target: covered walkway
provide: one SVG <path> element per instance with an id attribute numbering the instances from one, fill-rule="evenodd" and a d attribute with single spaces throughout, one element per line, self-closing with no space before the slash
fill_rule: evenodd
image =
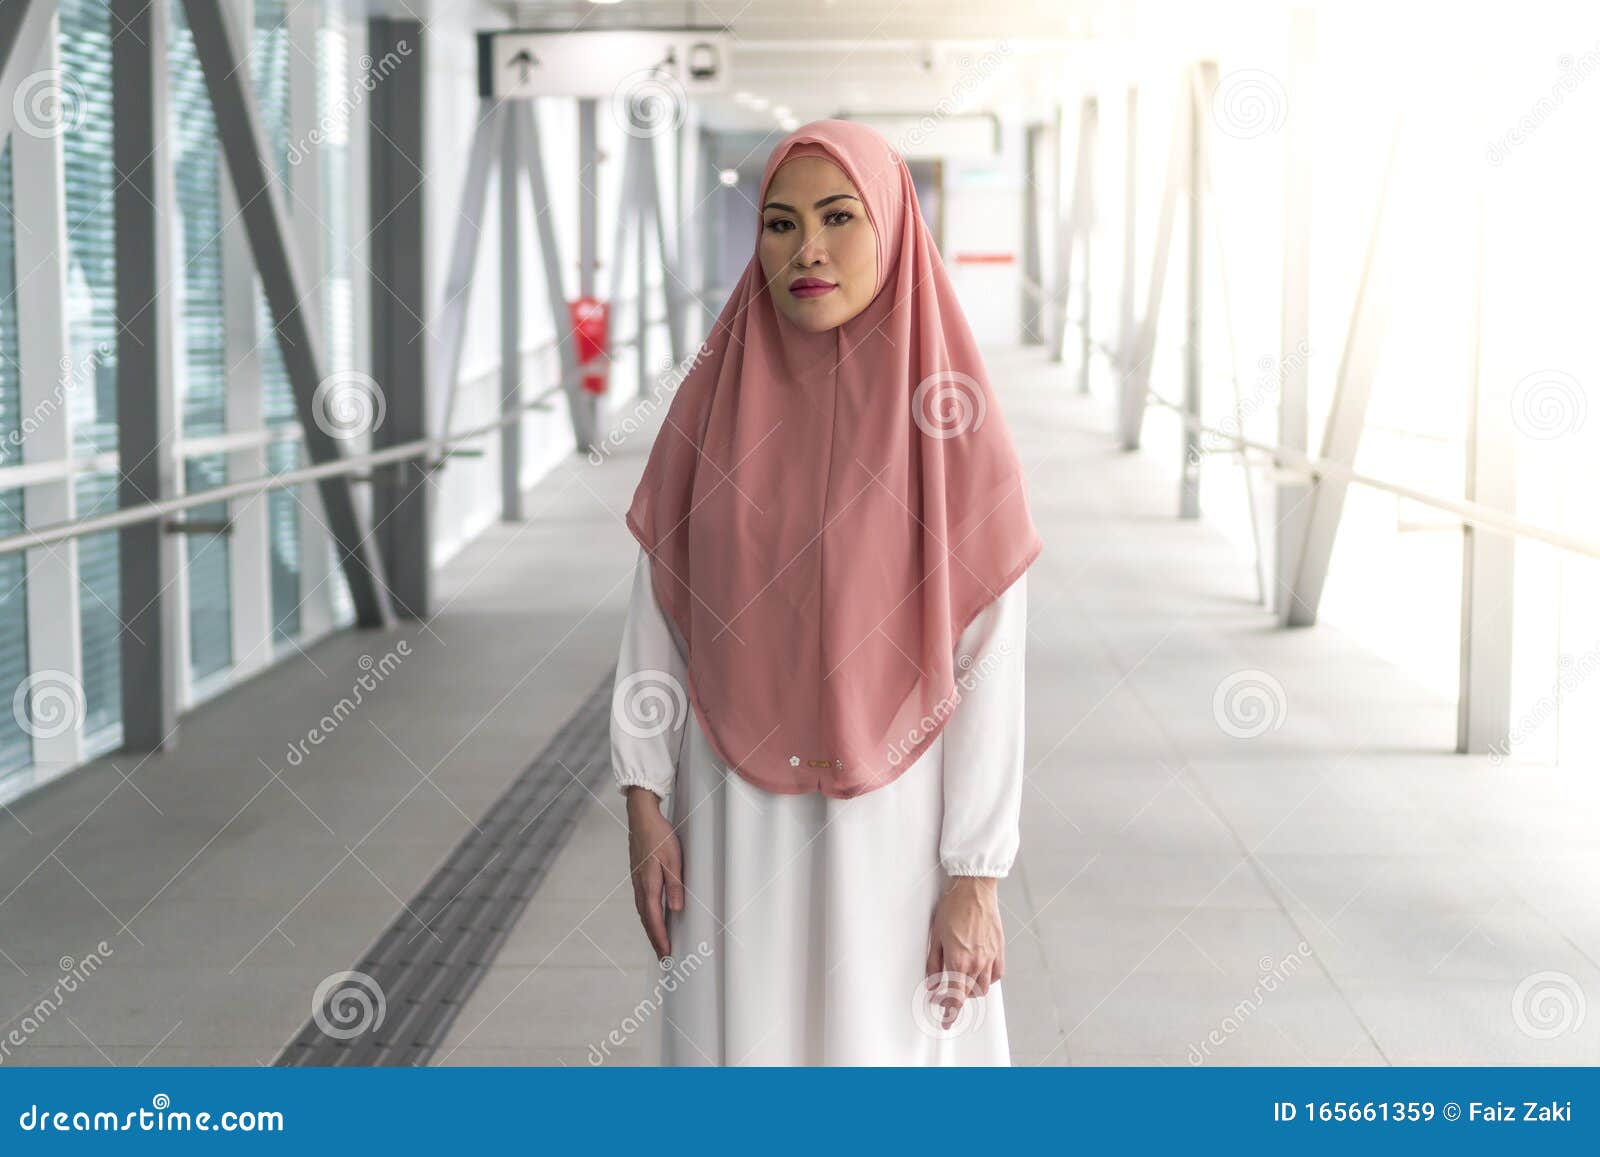
<path id="1" fill-rule="evenodd" d="M 1558 773 L 1450 755 L 1454 708 L 1329 627 L 1278 631 L 1252 601 L 1250 567 L 1214 529 L 1170 517 L 1175 481 L 1149 457 L 1117 450 L 1101 403 L 1065 392 L 1040 350 L 1018 347 L 988 352 L 1025 461 L 1046 551 L 1036 565 L 1028 640 L 1028 778 L 1020 867 L 1003 883 L 1009 1025 L 1017 1064 L 1255 1064 L 1580 1063 L 1595 1056 L 1597 1027 L 1552 1043 L 1521 1032 L 1509 1004 L 1520 981 L 1544 968 L 1598 983 L 1600 840 L 1589 823 L 1596 794 Z M 104 964 L 10 1058 L 25 1064 L 274 1064 L 308 1021 L 318 984 L 361 960 L 610 670 L 634 551 L 620 518 L 648 442 L 642 434 L 597 469 L 579 461 L 557 468 L 527 495 L 528 521 L 492 527 L 442 571 L 438 613 L 383 637 L 339 633 L 196 710 L 175 752 L 104 758 L 12 807 L 0 863 L 0 1008 L 21 1016 L 68 966 L 105 941 Z M 460 1007 L 429 1061 L 440 1064 L 651 1064 L 662 1024 L 648 1013 L 657 970 L 633 911 L 619 798 L 593 767 L 571 767 L 554 781 L 581 806 L 538 885 L 482 971 L 452 990 Z M 368 668 L 385 674 L 331 730 L 326 719 Z M 318 726 L 325 736 L 296 763 L 286 753 Z M 430 926 L 447 934 L 463 915 L 449 908 Z"/>

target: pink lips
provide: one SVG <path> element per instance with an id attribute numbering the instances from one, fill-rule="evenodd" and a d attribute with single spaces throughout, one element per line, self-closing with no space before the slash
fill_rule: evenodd
<path id="1" fill-rule="evenodd" d="M 792 296 L 799 298 L 811 298 L 820 296 L 837 288 L 836 284 L 812 278 L 799 278 L 789 284 L 788 288 Z"/>

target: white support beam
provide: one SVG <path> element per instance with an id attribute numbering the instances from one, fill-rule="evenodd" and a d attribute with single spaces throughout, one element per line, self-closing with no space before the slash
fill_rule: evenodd
<path id="1" fill-rule="evenodd" d="M 673 254 L 665 215 L 662 185 L 659 175 L 653 135 L 637 138 L 641 161 L 639 182 L 643 195 L 643 204 L 654 223 L 658 258 L 662 273 L 663 301 L 668 320 L 669 352 L 674 365 L 681 364 L 683 353 L 678 335 L 683 333 L 681 297 L 677 290 L 677 262 Z M 644 287 L 641 283 L 641 297 Z"/>
<path id="2" fill-rule="evenodd" d="M 218 154 L 222 229 L 219 241 L 223 284 L 224 348 L 227 387 L 225 401 L 226 430 L 232 434 L 257 432 L 264 428 L 263 364 L 254 262 L 226 161 Z M 274 659 L 269 502 L 265 492 L 228 505 L 233 529 L 229 539 L 233 680 L 241 680 L 269 665 Z M 227 453 L 229 480 L 260 477 L 267 473 L 267 448 L 262 444 Z M 253 0 L 227 0 L 239 28 L 252 26 Z M 251 63 L 247 59 L 242 69 L 248 78 Z"/>
<path id="3" fill-rule="evenodd" d="M 329 332 L 325 319 L 327 258 L 323 224 L 330 216 L 323 203 L 323 148 L 306 146 L 317 138 L 319 77 L 317 33 L 323 6 L 321 0 L 299 0 L 287 13 L 285 34 L 289 37 L 289 136 L 298 158 L 283 174 L 288 190 L 286 201 L 292 243 L 296 245 L 302 269 L 309 271 L 310 299 L 307 305 L 326 351 Z M 300 607 L 300 634 L 306 640 L 318 639 L 333 628 L 333 571 L 336 565 L 326 512 L 318 486 L 304 486 L 293 489 L 298 505 Z M 324 373 L 336 372 L 330 354 L 324 364 Z"/>
<path id="4" fill-rule="evenodd" d="M 1285 127 L 1283 224 L 1278 379 L 1277 444 L 1305 453 L 1309 446 L 1310 260 L 1314 186 L 1315 16 L 1309 8 L 1297 8 L 1291 13 L 1284 102 L 1290 111 Z M 1288 625 L 1291 616 L 1293 584 L 1305 537 L 1310 511 L 1311 482 L 1283 472 L 1274 487 L 1274 539 L 1271 562 L 1273 610 L 1279 625 Z"/>
<path id="5" fill-rule="evenodd" d="M 1074 252 L 1081 239 L 1084 253 L 1084 303 L 1080 328 L 1081 343 L 1088 343 L 1090 314 L 1088 304 L 1091 263 L 1089 250 L 1093 215 L 1093 161 L 1098 135 L 1098 99 L 1087 95 L 1080 103 L 1075 152 L 1073 188 L 1070 209 L 1065 221 L 1059 224 L 1060 236 L 1057 248 L 1058 284 L 1053 306 L 1055 346 L 1052 352 L 1052 361 L 1061 361 L 1063 357 L 1072 299 L 1072 272 Z M 1080 393 L 1087 390 L 1087 369 L 1080 367 Z"/>
<path id="6" fill-rule="evenodd" d="M 577 202 L 579 213 L 579 285 L 579 296 L 593 297 L 597 292 L 597 277 L 600 264 L 598 250 L 599 185 L 598 106 L 595 98 L 586 96 L 577 100 L 578 128 Z M 633 140 L 630 136 L 628 143 L 631 149 Z"/>
<path id="7" fill-rule="evenodd" d="M 689 102 L 678 130 L 675 213 L 679 222 L 678 271 L 684 282 L 691 304 L 686 304 L 681 320 L 687 328 L 679 337 L 689 346 L 696 345 L 705 327 L 702 316 L 706 291 L 702 263 L 691 260 L 691 255 L 701 251 L 705 236 L 705 198 L 708 190 L 702 187 L 706 159 L 701 152 L 700 107 L 696 102 Z"/>
<path id="8" fill-rule="evenodd" d="M 59 100 L 59 94 L 48 94 L 38 87 L 42 84 L 59 84 L 59 69 L 51 72 L 39 62 L 46 45 L 54 41 L 56 0 L 0 0 L 0 149 L 10 139 L 19 115 L 37 99 Z"/>
<path id="9" fill-rule="evenodd" d="M 1066 152 L 1066 100 L 1055 102 L 1049 126 L 1049 166 L 1050 182 L 1048 219 L 1050 226 L 1045 242 L 1048 249 L 1047 277 L 1043 307 L 1047 322 L 1046 339 L 1050 349 L 1050 359 L 1054 364 L 1062 361 L 1065 342 L 1065 311 L 1062 307 L 1065 291 L 1065 282 L 1061 263 L 1064 233 L 1070 210 L 1065 172 Z"/>
<path id="10" fill-rule="evenodd" d="M 1216 62 L 1204 61 L 1196 63 L 1190 76 L 1188 108 L 1188 209 L 1185 315 L 1184 380 L 1183 409 L 1187 418 L 1181 438 L 1179 518 L 1193 519 L 1199 518 L 1202 451 L 1199 425 L 1203 412 L 1204 364 L 1202 351 L 1204 322 L 1206 175 L 1210 103 L 1217 84 Z"/>
<path id="11" fill-rule="evenodd" d="M 1137 244 L 1139 159 L 1138 155 L 1139 93 L 1138 88 L 1130 86 L 1125 95 L 1123 159 L 1122 270 L 1119 289 L 1120 293 L 1119 324 L 1117 344 L 1119 371 L 1124 374 L 1130 365 L 1137 332 L 1136 296 L 1137 290 Z"/>
<path id="12" fill-rule="evenodd" d="M 455 221 L 455 229 L 441 307 L 434 337 L 429 341 L 430 379 L 444 396 L 432 431 L 441 435 L 449 433 L 453 420 L 459 373 L 491 175 L 495 168 L 505 130 L 501 120 L 509 115 L 504 105 L 486 97 L 477 106 L 468 163 Z"/>
<path id="13" fill-rule="evenodd" d="M 1254 472 L 1243 438 L 1248 426 L 1248 412 L 1240 381 L 1240 367 L 1226 237 L 1220 219 L 1219 183 L 1214 172 L 1214 156 L 1209 136 L 1200 167 L 1203 177 L 1202 194 L 1213 210 L 1205 215 L 1215 242 L 1217 281 L 1220 289 L 1221 321 L 1229 356 L 1229 378 L 1233 406 L 1231 434 L 1236 438 L 1236 457 L 1241 473 L 1250 530 L 1258 602 L 1265 606 L 1269 600 L 1267 566 L 1261 532 Z M 1200 69 L 1193 74 L 1198 108 L 1210 108 L 1217 88 L 1214 70 Z M 1198 413 L 1191 428 L 1197 435 L 1207 432 Z"/>
<path id="14" fill-rule="evenodd" d="M 509 106 L 522 127 L 523 156 L 528 172 L 533 216 L 539 236 L 541 262 L 546 284 L 546 298 L 557 343 L 564 392 L 567 398 L 578 452 L 586 454 L 596 441 L 596 408 L 586 397 L 576 376 L 577 361 L 574 336 L 568 314 L 566 292 L 562 275 L 561 259 L 543 162 L 543 152 L 538 129 L 537 111 L 529 101 L 516 101 Z"/>
<path id="15" fill-rule="evenodd" d="M 23 464 L 57 463 L 72 458 L 71 392 L 92 389 L 97 366 L 110 357 L 107 350 L 85 359 L 72 358 L 65 307 L 67 266 L 64 142 L 63 134 L 18 132 L 12 136 L 13 208 L 20 226 L 15 229 L 16 305 L 19 334 L 20 413 L 29 425 L 20 447 Z M 83 687 L 76 539 L 30 550 L 25 557 L 28 655 L 30 672 L 55 671 L 67 686 Z M 81 716 L 67 729 L 45 728 L 33 737 L 30 787 L 36 787 L 77 766 L 83 757 Z M 23 488 L 23 513 L 29 527 L 68 522 L 74 517 L 75 499 L 71 477 Z M 44 20 L 49 32 L 32 60 L 13 59 L 26 69 L 60 72 L 59 50 L 52 19 Z M 30 180 L 15 180 L 16 173 L 30 173 Z M 53 7 L 36 1 L 34 10 Z"/>
<path id="16" fill-rule="evenodd" d="M 645 218 L 646 212 L 641 195 L 645 178 L 640 164 L 636 163 L 631 166 L 633 171 L 634 198 L 633 211 L 637 228 L 633 231 L 636 275 L 635 312 L 635 340 L 632 351 L 636 372 L 636 394 L 641 397 L 647 396 L 649 389 L 649 334 L 651 303 L 647 289 L 649 282 L 649 244 Z M 636 156 L 642 151 L 639 146 L 648 142 L 630 141 L 628 152 Z"/>
<path id="17" fill-rule="evenodd" d="M 718 268 L 720 245 L 720 232 L 716 225 L 722 190 L 719 171 L 717 167 L 716 134 L 703 127 L 700 131 L 699 163 L 701 186 L 698 212 L 701 224 L 699 231 L 700 243 L 697 263 L 699 282 L 702 288 L 701 313 L 696 332 L 702 334 L 711 331 L 718 314 L 723 287 L 718 284 Z"/>
<path id="18" fill-rule="evenodd" d="M 599 254 L 600 164 L 598 102 L 593 96 L 581 96 L 577 101 L 578 137 L 577 176 L 579 296 L 595 299 L 598 295 Z M 581 411 L 585 428 L 598 431 L 600 424 L 599 397 L 587 391 L 579 390 L 572 395 L 574 406 Z M 630 152 L 636 142 L 630 137 L 626 144 Z"/>
<path id="19" fill-rule="evenodd" d="M 1403 121 L 1396 122 L 1382 178 L 1371 230 L 1320 456 L 1347 467 L 1353 466 L 1363 430 L 1367 408 L 1382 351 L 1389 308 L 1393 246 L 1385 244 L 1388 208 L 1403 130 Z M 1307 529 L 1291 591 L 1288 625 L 1301 626 L 1315 623 L 1349 483 L 1326 475 L 1316 481 L 1310 501 Z"/>
<path id="20" fill-rule="evenodd" d="M 1179 191 L 1187 182 L 1189 154 L 1191 87 L 1187 69 L 1182 76 L 1173 124 L 1166 177 L 1157 225 L 1145 308 L 1137 329 L 1136 341 L 1123 368 L 1120 414 L 1122 447 L 1128 451 L 1139 448 L 1151 374 L 1151 364 L 1155 354 L 1163 299 L 1173 237 Z"/>
<path id="21" fill-rule="evenodd" d="M 1510 753 L 1516 539 L 1463 524 L 1461 594 L 1461 628 L 1456 751 L 1463 754 Z M 1516 510 L 1515 425 L 1505 417 L 1515 412 L 1510 374 L 1484 371 L 1482 308 L 1485 285 L 1486 170 L 1478 168 L 1476 181 L 1475 278 L 1463 499 L 1506 511 Z"/>
<path id="22" fill-rule="evenodd" d="M 623 299 L 628 254 L 635 253 L 634 265 L 639 286 L 635 323 L 638 335 L 631 354 L 635 357 L 637 390 L 642 396 L 646 391 L 647 336 L 645 331 L 647 310 L 643 289 L 645 282 L 644 261 L 645 245 L 639 200 L 635 190 L 638 182 L 638 167 L 633 139 L 629 137 L 622 151 L 618 199 L 610 253 L 610 272 L 605 297 L 615 308 Z M 621 321 L 619 312 L 610 317 L 613 328 Z"/>
<path id="23" fill-rule="evenodd" d="M 520 199 L 520 136 L 516 117 L 505 115 L 500 117 L 501 149 L 499 172 L 501 354 L 500 375 L 500 413 L 511 421 L 500 430 L 501 520 L 509 522 L 524 521 L 521 480 L 523 435 L 521 254 Z"/>
<path id="24" fill-rule="evenodd" d="M 307 450 L 313 464 L 331 462 L 343 458 L 343 446 L 329 425 L 318 390 L 328 378 L 317 331 L 315 301 L 301 272 L 285 209 L 274 186 L 263 134 L 246 76 L 239 71 L 244 58 L 234 13 L 204 0 L 183 0 L 216 119 L 218 135 L 241 206 L 255 261 L 269 302 L 283 359 L 293 390 Z M 335 539 L 360 625 L 389 627 L 395 620 L 377 546 L 357 512 L 347 477 L 327 476 L 319 484 L 329 529 Z"/>
<path id="25" fill-rule="evenodd" d="M 1079 329 L 1079 393 L 1086 396 L 1090 391 L 1093 356 L 1093 234 L 1096 222 L 1097 206 L 1095 194 L 1095 164 L 1099 143 L 1099 106 L 1097 97 L 1091 96 L 1085 99 L 1083 111 L 1083 131 L 1086 142 L 1081 151 L 1082 193 L 1081 210 L 1075 210 L 1074 219 L 1082 238 L 1083 272 L 1082 308 Z M 1066 298 L 1063 294 L 1060 305 L 1061 314 L 1058 332 L 1064 340 L 1066 329 Z"/>
<path id="26" fill-rule="evenodd" d="M 637 174 L 633 148 L 625 147 L 622 151 L 619 178 L 619 193 L 616 218 L 612 236 L 610 272 L 606 294 L 607 299 L 614 303 L 621 300 L 625 283 L 623 273 L 625 256 L 629 251 L 631 231 L 641 227 L 638 222 L 638 200 L 634 192 Z"/>
<path id="27" fill-rule="evenodd" d="M 1022 345 L 1038 345 L 1044 343 L 1043 323 L 1050 310 L 1050 301 L 1045 291 L 1041 254 L 1042 243 L 1039 182 L 1045 125 L 1031 123 L 1023 125 L 1022 235 L 1021 248 L 1020 309 L 1021 329 L 1019 340 Z"/>

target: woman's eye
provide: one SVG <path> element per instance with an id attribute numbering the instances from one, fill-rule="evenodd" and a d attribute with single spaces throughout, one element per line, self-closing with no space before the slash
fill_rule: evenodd
<path id="1" fill-rule="evenodd" d="M 825 215 L 824 220 L 825 224 L 843 225 L 854 219 L 854 214 L 847 210 L 835 210 Z M 765 222 L 765 228 L 775 233 L 785 232 L 794 227 L 794 223 L 788 219 L 778 218 Z"/>

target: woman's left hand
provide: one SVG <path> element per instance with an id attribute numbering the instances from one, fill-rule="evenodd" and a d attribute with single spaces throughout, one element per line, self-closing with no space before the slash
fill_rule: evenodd
<path id="1" fill-rule="evenodd" d="M 1001 979 L 1004 969 L 1004 934 L 998 906 L 997 877 L 955 876 L 949 879 L 948 885 L 935 910 L 930 929 L 926 969 L 928 989 L 938 993 L 943 1028 L 949 1028 L 958 1017 L 966 999 L 987 994 L 990 984 Z M 949 984 L 940 973 L 960 973 L 965 982 Z"/>

